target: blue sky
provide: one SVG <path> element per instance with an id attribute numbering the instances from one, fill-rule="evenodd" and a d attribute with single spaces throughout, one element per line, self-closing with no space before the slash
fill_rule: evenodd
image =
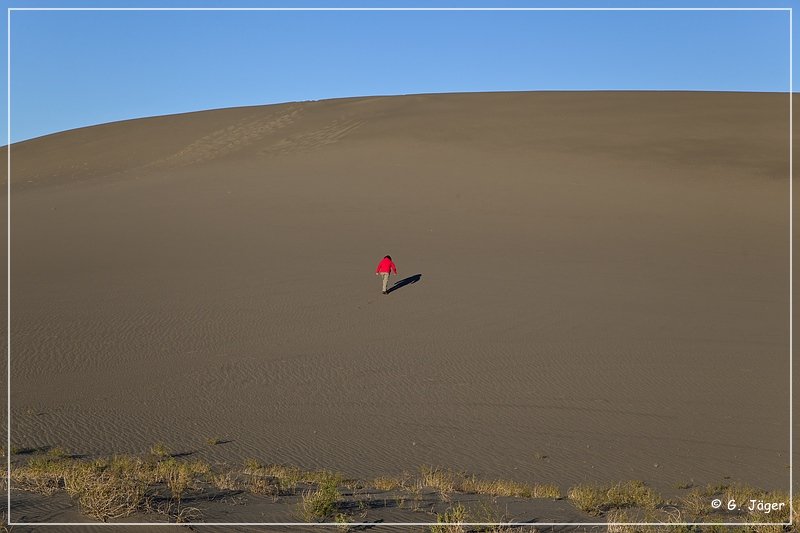
<path id="1" fill-rule="evenodd" d="M 409 11 L 306 11 L 12 11 L 11 16 L 11 130 L 13 142 L 82 126 L 140 117 L 226 107 L 353 96 L 441 92 L 542 90 L 630 90 L 789 91 L 789 14 L 785 11 Z M 652 2 L 551 2 L 481 3 L 449 1 L 434 4 L 445 7 L 656 7 Z M 5 1 L 6 7 L 216 7 L 221 3 L 18 2 Z M 429 6 L 433 3 L 341 2 L 274 3 L 247 1 L 227 6 L 247 7 L 304 6 L 400 7 Z M 702 7 L 794 7 L 792 2 L 709 2 Z M 657 7 L 697 7 L 697 2 L 670 2 Z M 3 138 L 7 118 L 3 109 Z"/>

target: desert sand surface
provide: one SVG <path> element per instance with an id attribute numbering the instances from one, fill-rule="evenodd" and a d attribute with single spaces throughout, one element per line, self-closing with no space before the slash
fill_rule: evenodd
<path id="1" fill-rule="evenodd" d="M 84 456 L 146 453 L 155 443 L 217 464 L 251 459 L 330 469 L 365 478 L 435 465 L 492 477 L 560 485 L 638 479 L 668 495 L 680 484 L 739 482 L 772 490 L 789 487 L 789 97 L 784 94 L 661 92 L 548 92 L 417 95 L 344 99 L 218 110 L 119 122 L 55 134 L 11 146 L 11 445 L 33 448 L 59 447 Z M 392 254 L 402 279 L 421 274 L 418 281 L 382 296 L 374 267 L 385 254 Z"/>

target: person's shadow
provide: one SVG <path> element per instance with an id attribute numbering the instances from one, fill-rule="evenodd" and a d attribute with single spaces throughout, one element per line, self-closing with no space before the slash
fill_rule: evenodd
<path id="1" fill-rule="evenodd" d="M 410 277 L 401 280 L 394 283 L 394 285 L 387 290 L 387 294 L 406 286 L 417 282 L 421 279 L 422 275 L 421 274 L 417 274 Z"/>

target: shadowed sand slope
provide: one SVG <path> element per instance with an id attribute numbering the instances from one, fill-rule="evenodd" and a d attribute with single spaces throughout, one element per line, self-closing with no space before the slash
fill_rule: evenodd
<path id="1" fill-rule="evenodd" d="M 642 479 L 663 490 L 682 482 L 718 483 L 727 477 L 767 488 L 784 488 L 788 481 L 788 97 L 779 94 L 651 93 L 458 94 L 346 99 L 211 111 L 109 124 L 44 137 L 12 146 L 12 441 L 20 446 L 55 445 L 84 454 L 139 453 L 157 442 L 219 462 L 252 457 L 368 476 L 433 464 L 494 476 L 557 483 Z M 422 273 L 421 279 L 383 296 L 373 268 L 387 252 L 396 260 L 401 279 Z M 216 437 L 230 442 L 209 448 L 205 440 Z"/>

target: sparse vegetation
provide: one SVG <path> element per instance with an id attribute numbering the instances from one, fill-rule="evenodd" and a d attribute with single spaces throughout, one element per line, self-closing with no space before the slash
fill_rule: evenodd
<path id="1" fill-rule="evenodd" d="M 62 448 L 58 447 L 54 447 L 47 450 L 47 456 L 54 458 L 64 458 L 70 455 Z"/>
<path id="2" fill-rule="evenodd" d="M 281 493 L 280 487 L 271 477 L 260 475 L 251 475 L 249 480 L 245 486 L 248 491 L 254 494 L 265 495 L 276 497 Z"/>
<path id="3" fill-rule="evenodd" d="M 29 447 L 12 446 L 10 450 L 11 455 L 23 455 L 35 453 L 38 449 L 37 448 Z"/>
<path id="4" fill-rule="evenodd" d="M 347 531 L 352 521 L 363 521 L 370 509 L 381 504 L 373 498 L 376 491 L 394 493 L 385 497 L 383 508 L 396 504 L 402 508 L 433 513 L 436 504 L 453 502 L 445 512 L 438 514 L 431 532 L 461 532 L 467 516 L 481 516 L 479 506 L 495 500 L 469 497 L 473 508 L 466 508 L 462 494 L 515 498 L 560 498 L 559 489 L 553 485 L 529 484 L 508 480 L 484 480 L 468 474 L 440 468 L 423 467 L 418 475 L 380 476 L 368 482 L 344 478 L 341 474 L 326 470 L 305 470 L 293 465 L 267 464 L 249 458 L 242 467 L 216 470 L 208 463 L 179 456 L 151 454 L 145 457 L 117 456 L 92 460 L 81 459 L 56 448 L 39 452 L 14 464 L 12 471 L 13 488 L 49 496 L 61 490 L 69 495 L 84 515 L 104 522 L 140 513 L 158 513 L 177 523 L 195 522 L 201 518 L 201 510 L 183 504 L 205 493 L 225 497 L 240 498 L 239 492 L 270 496 L 276 500 L 285 496 L 296 508 L 297 515 L 302 521 L 334 523 Z M 654 526 L 631 526 L 629 522 L 651 522 L 665 524 L 670 532 L 699 533 L 700 529 L 678 525 L 684 522 L 726 520 L 744 521 L 739 531 L 753 533 L 789 531 L 780 524 L 791 519 L 787 494 L 761 490 L 739 484 L 697 486 L 676 501 L 664 502 L 657 493 L 640 481 L 628 481 L 611 485 L 580 484 L 569 489 L 568 498 L 577 508 L 596 516 L 605 515 L 611 533 L 650 533 L 659 530 Z M 750 500 L 787 504 L 768 513 L 746 510 Z M 741 508 L 732 514 L 725 509 L 713 510 L 710 501 L 715 498 L 736 500 Z M 495 510 L 476 522 L 501 522 Z M 478 530 L 485 532 L 507 531 L 498 527 Z"/>
<path id="5" fill-rule="evenodd" d="M 349 522 L 350 524 L 350 519 L 347 514 L 342 513 L 338 513 L 334 518 L 335 523 L 339 524 L 339 531 L 349 531 L 350 529 Z"/>
<path id="6" fill-rule="evenodd" d="M 653 510 L 663 502 L 662 498 L 650 488 L 645 485 L 643 481 L 627 481 L 629 482 L 615 484 L 608 490 L 607 495 L 612 507 L 637 507 L 648 510 Z"/>
<path id="7" fill-rule="evenodd" d="M 590 514 L 596 515 L 601 514 L 603 505 L 605 501 L 605 491 L 601 488 L 597 486 L 584 484 L 580 484 L 570 489 L 568 493 L 568 499 L 572 501 L 579 509 Z"/>
<path id="8" fill-rule="evenodd" d="M 710 497 L 701 489 L 694 489 L 684 496 L 681 500 L 681 506 L 692 516 L 700 517 L 710 511 Z"/>
<path id="9" fill-rule="evenodd" d="M 609 486 L 602 486 L 581 484 L 570 489 L 568 497 L 580 509 L 592 515 L 599 515 L 608 510 L 629 507 L 635 507 L 652 510 L 662 503 L 661 497 L 640 481 L 629 481 Z"/>
<path id="10" fill-rule="evenodd" d="M 528 484 L 507 480 L 483 480 L 476 477 L 450 470 L 436 469 L 424 466 L 421 470 L 421 481 L 423 485 L 433 488 L 443 494 L 448 494 L 455 492 L 482 494 L 494 496 L 504 496 L 522 498 L 548 498 L 557 499 L 561 497 L 559 488 L 551 484 Z"/>
<path id="11" fill-rule="evenodd" d="M 156 461 L 150 461 L 128 456 L 119 456 L 91 461 L 84 461 L 47 455 L 32 457 L 26 465 L 12 469 L 12 479 L 16 488 L 46 495 L 50 495 L 62 489 L 75 500 L 83 514 L 101 521 L 124 517 L 152 505 L 149 500 L 160 498 L 160 487 L 165 486 L 174 505 L 169 507 L 171 517 L 177 520 L 197 514 L 180 508 L 180 502 L 185 493 L 196 488 L 201 482 L 205 482 L 211 471 L 210 465 L 199 461 L 179 462 L 173 458 Z"/>
<path id="12" fill-rule="evenodd" d="M 229 470 L 221 473 L 212 473 L 211 478 L 213 486 L 220 490 L 227 491 L 235 491 L 240 489 L 240 484 L 237 479 L 235 472 Z"/>
<path id="13" fill-rule="evenodd" d="M 559 488 L 551 484 L 527 484 L 506 480 L 499 480 L 485 481 L 476 479 L 473 477 L 465 484 L 466 492 L 473 492 L 479 494 L 485 494 L 495 496 L 503 496 L 521 498 L 540 498 L 559 499 L 561 496 Z"/>
<path id="14" fill-rule="evenodd" d="M 300 517 L 307 522 L 323 522 L 332 517 L 337 509 L 337 505 L 341 496 L 338 490 L 336 478 L 331 477 L 327 479 L 315 490 L 309 490 L 302 493 L 302 500 L 299 505 Z"/>
<path id="15" fill-rule="evenodd" d="M 424 465 L 421 469 L 421 485 L 432 488 L 437 491 L 442 499 L 448 503 L 450 500 L 450 496 L 457 488 L 461 488 L 457 474 L 449 470 L 435 469 Z"/>
<path id="16" fill-rule="evenodd" d="M 469 521 L 467 509 L 461 503 L 450 507 L 442 514 L 437 514 L 437 524 L 430 527 L 431 533 L 465 533 L 466 531 L 462 524 Z"/>
<path id="17" fill-rule="evenodd" d="M 422 482 L 418 480 L 409 487 L 408 490 L 412 498 L 412 511 L 416 512 L 420 511 L 420 506 L 423 500 L 422 491 Z"/>
<path id="18" fill-rule="evenodd" d="M 372 479 L 371 486 L 381 491 L 391 491 L 406 488 L 411 478 L 410 474 L 406 473 L 399 476 L 382 476 Z"/>
<path id="19" fill-rule="evenodd" d="M 161 442 L 155 444 L 151 447 L 150 452 L 153 456 L 161 458 L 165 458 L 170 456 L 171 452 L 169 448 Z"/>
<path id="20" fill-rule="evenodd" d="M 291 466 L 273 464 L 262 467 L 252 474 L 264 476 L 271 478 L 271 482 L 276 486 L 278 493 L 283 494 L 288 494 L 294 492 L 297 488 L 298 484 L 303 480 L 302 472 L 299 468 Z"/>
<path id="21" fill-rule="evenodd" d="M 730 487 L 726 484 L 721 484 L 713 485 L 709 484 L 701 490 L 702 494 L 709 497 L 717 495 L 721 495 Z"/>
<path id="22" fill-rule="evenodd" d="M 143 504 L 147 485 L 143 480 L 137 478 L 134 472 L 119 472 L 112 468 L 104 468 L 100 463 L 90 463 L 70 466 L 63 473 L 65 491 L 78 503 L 82 513 L 92 518 L 105 522 L 111 519 L 125 517 L 131 515 Z"/>
<path id="23" fill-rule="evenodd" d="M 626 510 L 620 509 L 610 509 L 606 517 L 608 525 L 607 528 L 608 533 L 636 533 L 636 527 L 629 525 L 632 521 L 631 517 Z"/>
<path id="24" fill-rule="evenodd" d="M 46 495 L 52 495 L 63 487 L 63 476 L 66 466 L 62 460 L 45 457 L 33 457 L 25 467 L 12 470 L 12 482 L 17 488 Z"/>

